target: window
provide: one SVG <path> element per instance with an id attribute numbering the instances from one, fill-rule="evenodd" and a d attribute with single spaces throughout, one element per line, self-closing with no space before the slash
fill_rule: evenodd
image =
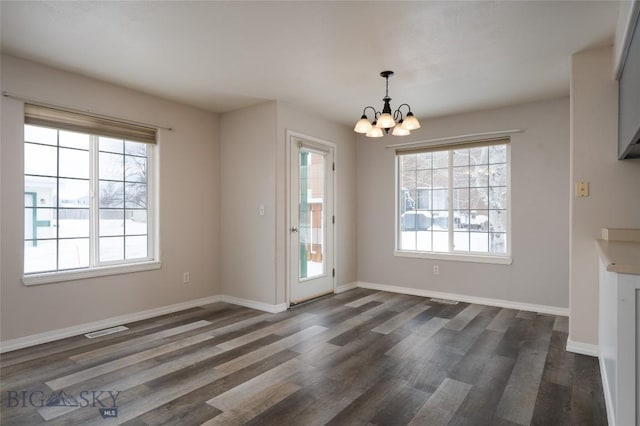
<path id="1" fill-rule="evenodd" d="M 458 259 L 494 261 L 498 263 L 510 263 L 509 206 L 509 139 L 496 140 L 441 146 L 427 146 L 418 148 L 400 149 L 396 150 L 398 193 L 397 254 L 424 254 L 426 258 L 433 254 L 460 255 Z"/>
<path id="2" fill-rule="evenodd" d="M 76 271 L 109 270 L 119 266 L 137 264 L 156 260 L 153 199 L 153 157 L 155 145 L 155 130 L 74 113 L 25 104 L 24 149 L 24 271 L 26 280 L 31 275 Z"/>

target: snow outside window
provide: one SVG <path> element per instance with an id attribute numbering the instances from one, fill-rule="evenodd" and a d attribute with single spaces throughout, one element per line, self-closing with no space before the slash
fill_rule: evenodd
<path id="1" fill-rule="evenodd" d="M 155 144 L 114 137 L 113 132 L 106 136 L 69 130 L 64 126 L 24 124 L 24 273 L 26 278 L 32 275 L 79 271 L 89 271 L 156 260 L 153 209 L 153 156 Z"/>
<path id="2" fill-rule="evenodd" d="M 488 257 L 505 258 L 510 255 L 509 164 L 509 140 L 486 141 L 434 147 L 422 147 L 396 151 L 397 167 L 397 252 L 417 253 L 453 254 Z"/>

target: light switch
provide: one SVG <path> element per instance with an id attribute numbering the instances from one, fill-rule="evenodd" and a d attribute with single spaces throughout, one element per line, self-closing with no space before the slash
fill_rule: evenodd
<path id="1" fill-rule="evenodd" d="M 264 205 L 260 205 L 259 208 L 259 212 L 260 216 L 264 216 L 265 212 L 265 208 Z"/>
<path id="2" fill-rule="evenodd" d="M 578 181 L 576 184 L 576 197 L 588 197 L 589 195 L 589 182 L 587 181 Z"/>

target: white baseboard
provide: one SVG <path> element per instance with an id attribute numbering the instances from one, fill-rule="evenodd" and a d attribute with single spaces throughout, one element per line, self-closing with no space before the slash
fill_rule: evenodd
<path id="1" fill-rule="evenodd" d="M 263 311 L 270 313 L 277 313 L 282 312 L 287 310 L 287 306 L 286 303 L 279 304 L 277 305 L 245 299 L 227 295 L 220 295 L 220 301 L 230 303 Z"/>
<path id="2" fill-rule="evenodd" d="M 0 342 L 0 353 L 2 353 L 37 345 L 95 331 L 151 318 L 192 308 L 221 301 L 220 295 L 215 295 L 161 307 L 115 317 L 65 328 Z"/>
<path id="3" fill-rule="evenodd" d="M 364 288 L 405 294 L 426 297 L 446 299 L 462 302 L 480 304 L 505 308 L 521 310 L 546 314 L 565 316 L 569 316 L 569 309 L 567 308 L 533 304 L 497 299 L 478 297 L 452 293 L 448 293 L 428 290 L 364 282 L 358 282 L 358 287 Z"/>
<path id="4" fill-rule="evenodd" d="M 115 317 L 56 330 L 23 337 L 0 342 L 0 353 L 12 351 L 58 340 L 91 332 L 151 318 L 217 302 L 224 302 L 247 307 L 271 313 L 276 313 L 284 311 L 288 308 L 285 304 L 274 305 L 226 295 L 215 295 L 161 307 Z"/>
<path id="5" fill-rule="evenodd" d="M 608 426 L 615 426 L 615 414 L 613 402 L 611 393 L 611 389 L 609 385 L 609 381 L 606 368 L 605 369 L 603 358 L 599 356 L 599 363 L 601 375 L 604 396 L 607 415 L 608 421 Z"/>
<path id="6" fill-rule="evenodd" d="M 287 310 L 286 303 L 274 305 L 227 295 L 216 295 L 129 314 L 123 315 L 102 320 L 5 341 L 0 343 L 0 353 L 7 352 L 82 334 L 151 318 L 221 301 L 251 308 L 271 313 L 279 313 Z M 336 293 L 347 291 L 358 287 L 405 294 L 454 300 L 470 303 L 474 303 L 556 315 L 568 316 L 568 309 L 564 308 L 522 303 L 503 300 L 486 298 L 387 285 L 363 282 L 354 282 L 336 287 Z M 598 355 L 597 346 L 577 342 L 573 342 L 569 339 L 567 343 L 567 351 L 594 356 Z"/>
<path id="7" fill-rule="evenodd" d="M 338 286 L 336 286 L 335 291 L 336 294 L 342 293 L 356 288 L 358 287 L 358 282 L 354 282 L 346 284 L 345 284 Z"/>
<path id="8" fill-rule="evenodd" d="M 599 353 L 598 347 L 597 345 L 574 341 L 570 338 L 567 339 L 566 349 L 567 351 L 579 354 L 591 356 L 598 357 Z"/>

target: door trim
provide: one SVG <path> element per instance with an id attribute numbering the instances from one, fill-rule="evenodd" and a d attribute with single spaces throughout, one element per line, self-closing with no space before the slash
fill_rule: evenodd
<path id="1" fill-rule="evenodd" d="M 291 187 L 292 183 L 291 179 L 292 153 L 293 138 L 303 139 L 306 142 L 324 149 L 331 149 L 333 153 L 333 163 L 338 165 L 338 157 L 337 146 L 335 143 L 294 131 L 286 129 L 285 133 L 286 143 L 286 175 L 285 182 L 286 188 L 285 193 L 286 207 L 285 216 L 286 214 L 285 239 L 286 242 L 285 247 L 285 302 L 288 309 L 291 305 L 291 246 L 290 242 L 291 216 Z M 338 265 L 336 253 L 336 237 L 338 233 L 339 218 L 336 217 L 336 222 L 333 226 L 333 241 L 332 254 L 333 268 L 336 272 L 332 278 L 333 284 L 333 292 L 336 292 L 336 284 L 338 281 Z M 333 210 L 332 215 L 335 216 L 338 209 L 337 192 L 338 172 L 337 165 L 333 171 L 332 187 L 333 197 Z"/>

